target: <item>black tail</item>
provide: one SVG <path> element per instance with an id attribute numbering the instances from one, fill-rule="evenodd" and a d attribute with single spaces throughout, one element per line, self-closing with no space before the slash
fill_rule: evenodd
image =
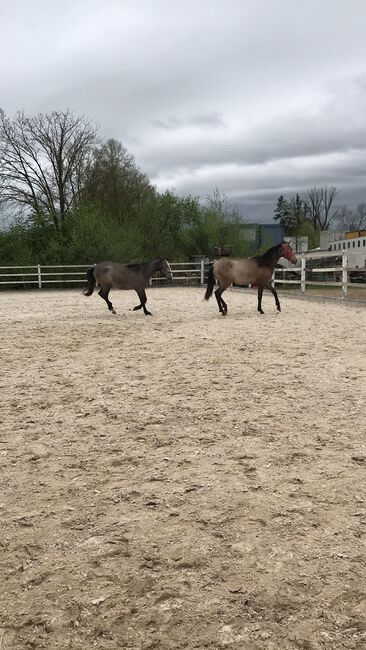
<path id="1" fill-rule="evenodd" d="M 214 274 L 213 270 L 213 266 L 211 266 L 209 270 L 208 275 L 207 287 L 204 298 L 205 300 L 209 300 L 209 299 L 212 295 L 215 282 Z"/>
<path id="2" fill-rule="evenodd" d="M 94 274 L 94 267 L 92 267 L 87 270 L 86 274 L 86 278 L 88 283 L 88 289 L 87 289 L 83 292 L 85 296 L 91 296 L 93 293 L 94 289 L 96 285 L 96 282 Z"/>

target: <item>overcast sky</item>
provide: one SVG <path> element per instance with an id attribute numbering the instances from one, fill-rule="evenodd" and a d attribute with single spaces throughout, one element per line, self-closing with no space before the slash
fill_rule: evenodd
<path id="1" fill-rule="evenodd" d="M 274 205 L 279 194 L 291 195 L 317 185 L 334 185 L 340 190 L 339 203 L 352 207 L 366 198 L 366 0 L 31 0 L 0 0 L 0 105 L 10 116 L 21 108 L 30 114 L 64 108 L 89 116 L 100 124 L 101 136 L 120 139 L 160 191 L 173 188 L 179 193 L 189 193 L 205 199 L 216 187 L 241 208 L 246 220 L 272 221 Z"/>

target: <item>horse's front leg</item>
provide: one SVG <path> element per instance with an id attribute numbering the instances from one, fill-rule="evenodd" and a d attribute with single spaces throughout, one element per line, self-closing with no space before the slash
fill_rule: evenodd
<path id="1" fill-rule="evenodd" d="M 144 303 L 143 306 L 143 310 L 145 315 L 151 315 L 153 314 L 149 311 L 147 309 Z"/>
<path id="2" fill-rule="evenodd" d="M 144 312 L 145 315 L 153 315 L 146 308 L 146 306 L 147 298 L 145 290 L 136 290 L 137 293 L 140 300 L 140 304 L 134 307 L 133 310 L 138 310 L 142 308 Z"/>
<path id="3" fill-rule="evenodd" d="M 281 312 L 281 307 L 277 292 L 274 287 L 270 284 L 267 287 L 268 289 L 273 295 L 275 299 L 275 301 L 276 307 L 279 312 Z"/>
<path id="4" fill-rule="evenodd" d="M 133 310 L 134 311 L 141 309 L 142 309 L 143 305 L 143 295 L 141 291 L 136 289 L 136 292 L 140 300 L 140 304 L 134 307 Z"/>
<path id="5" fill-rule="evenodd" d="M 145 289 L 142 293 L 143 295 L 143 299 L 141 300 L 142 304 L 142 308 L 144 311 L 145 316 L 152 316 L 152 314 L 150 310 L 149 312 L 146 308 L 147 299 Z"/>
<path id="6" fill-rule="evenodd" d="M 263 291 L 263 287 L 258 287 L 258 305 L 257 309 L 260 314 L 264 314 L 264 312 L 262 309 L 262 301 Z"/>

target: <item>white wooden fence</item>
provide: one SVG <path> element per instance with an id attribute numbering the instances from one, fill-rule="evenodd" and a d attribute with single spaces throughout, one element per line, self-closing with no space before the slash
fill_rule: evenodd
<path id="1" fill-rule="evenodd" d="M 325 265 L 314 268 L 310 260 L 318 259 L 341 258 L 340 254 L 336 252 L 321 252 L 317 253 L 298 255 L 298 265 L 280 268 L 276 268 L 272 279 L 273 285 L 298 285 L 303 294 L 308 286 L 340 287 L 342 299 L 347 296 L 347 290 L 350 285 L 354 287 L 366 287 L 366 270 L 355 267 L 352 262 L 352 253 L 342 253 L 342 264 L 329 267 Z M 75 284 L 82 285 L 85 281 L 85 272 L 90 265 L 38 265 L 34 266 L 16 266 L 0 267 L 0 285 L 20 288 L 36 287 L 40 289 L 57 284 L 62 286 Z M 181 262 L 171 263 L 174 284 L 186 284 L 203 285 L 207 278 L 207 272 L 210 264 L 202 260 L 197 262 Z M 350 283 L 350 273 L 357 271 L 364 274 L 365 282 Z M 167 281 L 157 275 L 151 278 L 150 284 L 161 284 Z M 319 278 L 321 273 L 327 279 L 315 280 L 314 275 Z M 334 279 L 329 279 L 330 275 Z"/>
<path id="2" fill-rule="evenodd" d="M 299 285 L 302 293 L 305 293 L 307 286 L 341 287 L 341 297 L 346 299 L 348 287 L 366 287 L 366 267 L 355 267 L 352 253 L 344 253 L 319 251 L 320 252 L 297 255 L 298 261 L 298 267 L 291 266 L 275 269 L 272 280 L 273 286 L 280 284 L 285 285 Z M 327 260 L 330 258 L 341 258 L 341 265 L 329 266 L 314 266 L 310 260 Z M 364 282 L 351 283 L 350 273 L 356 273 L 364 277 Z M 331 276 L 335 279 L 317 280 L 313 277 L 313 273 L 316 278 L 318 274 Z M 289 274 L 291 277 L 284 277 Z"/>
<path id="3" fill-rule="evenodd" d="M 32 287 L 37 287 L 41 289 L 53 284 L 81 284 L 85 282 L 85 276 L 86 270 L 92 265 L 56 265 L 14 266 L 0 267 L 0 285 L 4 285 L 8 286 L 16 285 L 23 288 Z M 191 262 L 185 263 L 179 262 L 170 264 L 173 273 L 174 283 L 177 284 L 183 283 L 188 284 L 204 284 L 206 271 L 204 260 L 197 262 Z M 151 278 L 150 284 L 161 282 L 165 282 L 165 278 L 156 275 Z"/>

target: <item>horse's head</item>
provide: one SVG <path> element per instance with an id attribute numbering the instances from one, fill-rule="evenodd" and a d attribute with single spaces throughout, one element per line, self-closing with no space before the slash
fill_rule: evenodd
<path id="1" fill-rule="evenodd" d="M 160 265 L 158 269 L 162 274 L 166 276 L 166 278 L 171 282 L 173 278 L 173 274 L 169 263 L 167 259 L 163 257 L 161 258 L 160 259 Z"/>
<path id="2" fill-rule="evenodd" d="M 286 259 L 292 263 L 294 264 L 297 263 L 297 259 L 292 249 L 286 242 L 282 242 L 280 250 L 279 249 L 280 256 Z"/>

